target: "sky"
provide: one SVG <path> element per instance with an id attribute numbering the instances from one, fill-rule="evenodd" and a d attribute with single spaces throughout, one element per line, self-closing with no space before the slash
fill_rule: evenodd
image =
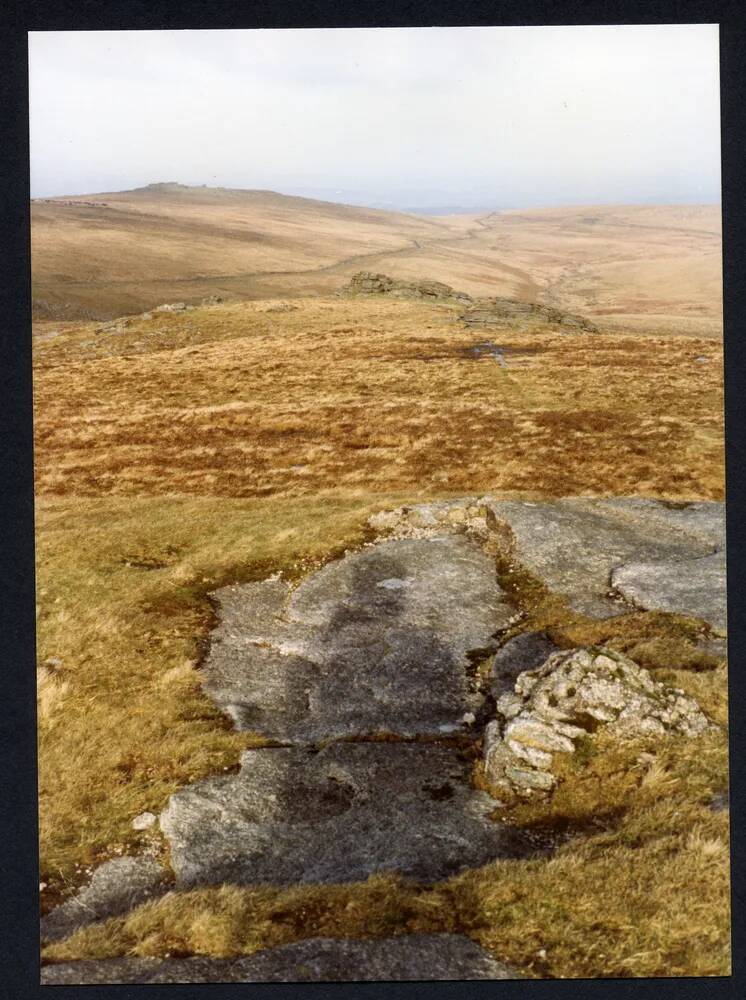
<path id="1" fill-rule="evenodd" d="M 716 202 L 720 199 L 718 25 L 613 26 L 211 30 L 187 31 L 34 32 L 29 34 L 31 174 L 32 197 L 118 191 L 162 181 L 275 191 L 383 208 L 507 208 L 566 204 Z"/>

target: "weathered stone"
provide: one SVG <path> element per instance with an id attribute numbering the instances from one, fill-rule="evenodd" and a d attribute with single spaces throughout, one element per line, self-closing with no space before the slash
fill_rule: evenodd
<path id="1" fill-rule="evenodd" d="M 553 760 L 552 754 L 547 752 L 515 740 L 509 739 L 506 735 L 505 740 L 507 745 L 518 759 L 525 761 L 538 770 L 549 770 Z"/>
<path id="2" fill-rule="evenodd" d="M 504 737 L 507 742 L 514 741 L 526 747 L 530 747 L 549 752 L 573 752 L 575 748 L 571 739 L 564 735 L 548 724 L 538 719 L 522 716 L 511 721 L 506 725 Z"/>
<path id="3" fill-rule="evenodd" d="M 278 884 L 362 881 L 375 872 L 395 872 L 428 881 L 444 878 L 464 868 L 478 866 L 496 858 L 528 856 L 537 846 L 521 830 L 502 826 L 488 818 L 495 803 L 470 785 L 470 764 L 453 748 L 435 743 L 342 743 L 333 743 L 317 754 L 296 747 L 245 751 L 239 775 L 209 779 L 174 793 L 159 822 L 170 841 L 172 863 L 180 887 L 227 882 L 244 885 L 266 882 Z"/>
<path id="4" fill-rule="evenodd" d="M 295 311 L 300 307 L 295 304 L 284 301 L 274 302 L 262 303 L 256 307 L 256 312 L 267 313 L 271 313 Z"/>
<path id="5" fill-rule="evenodd" d="M 132 821 L 132 828 L 139 831 L 150 828 L 155 822 L 157 817 L 153 813 L 146 811 L 135 817 Z"/>
<path id="6" fill-rule="evenodd" d="M 538 304 L 498 297 L 476 299 L 460 317 L 467 327 L 546 325 L 594 333 L 598 332 L 598 328 L 583 316 L 566 313 L 554 308 Z"/>
<path id="7" fill-rule="evenodd" d="M 152 311 L 157 313 L 168 312 L 180 312 L 188 310 L 190 308 L 185 302 L 178 302 L 174 303 L 167 303 L 156 307 Z"/>
<path id="8" fill-rule="evenodd" d="M 552 774 L 541 770 L 531 770 L 510 766 L 506 768 L 506 776 L 512 783 L 522 789 L 540 790 L 545 791 L 550 790 L 556 782 Z"/>
<path id="9" fill-rule="evenodd" d="M 376 513 L 369 518 L 368 523 L 374 530 L 388 533 L 397 538 L 422 538 L 446 531 L 465 529 L 478 536 L 486 535 L 487 529 L 486 511 L 479 497 L 468 497 L 451 500 L 434 501 L 413 506 L 405 506 L 392 510 Z"/>
<path id="10" fill-rule="evenodd" d="M 236 959 L 218 959 L 203 957 L 180 959 L 123 958 L 100 961 L 82 961 L 44 966 L 41 975 L 42 985 L 112 983 L 300 982 L 491 980 L 522 979 L 518 971 L 496 960 L 465 936 L 450 934 L 404 935 L 388 938 L 356 940 L 315 938 L 258 952 L 248 957 Z"/>
<path id="11" fill-rule="evenodd" d="M 550 655 L 560 649 L 544 632 L 526 632 L 512 638 L 498 651 L 494 658 L 491 671 L 491 691 L 496 700 L 504 693 L 512 691 L 516 678 L 524 671 L 533 669 L 543 664 Z"/>
<path id="12" fill-rule="evenodd" d="M 74 896 L 48 914 L 41 922 L 41 939 L 55 940 L 65 937 L 80 927 L 127 912 L 133 907 L 166 891 L 168 887 L 168 878 L 162 866 L 152 859 L 145 857 L 123 857 L 106 862 L 94 872 L 89 884 Z"/>
<path id="13" fill-rule="evenodd" d="M 384 274 L 369 272 L 358 272 L 352 276 L 348 285 L 341 289 L 341 293 L 349 295 L 386 294 L 401 298 L 432 300 L 453 300 L 466 305 L 472 301 L 471 297 L 464 293 L 458 292 L 446 284 L 428 279 L 408 280 L 394 279 Z"/>
<path id="14" fill-rule="evenodd" d="M 555 782 L 552 772 L 555 752 L 574 753 L 578 738 L 595 732 L 601 725 L 620 738 L 643 735 L 664 736 L 670 734 L 692 737 L 705 732 L 711 725 L 696 703 L 678 690 L 666 687 L 653 679 L 648 672 L 619 652 L 601 649 L 578 649 L 552 654 L 541 667 L 519 674 L 512 695 L 504 694 L 497 702 L 498 718 L 487 725 L 483 746 L 486 778 L 500 797 L 506 789 L 520 792 L 525 789 L 549 790 Z"/>
<path id="15" fill-rule="evenodd" d="M 588 499 L 572 498 L 541 502 L 499 501 L 489 497 L 467 497 L 455 500 L 439 501 L 385 512 L 370 519 L 371 526 L 397 537 L 427 537 L 436 532 L 461 527 L 478 537 L 492 537 L 500 542 L 506 554 L 555 592 L 565 596 L 573 609 L 600 619 L 630 612 L 636 605 L 688 613 L 723 631 L 725 621 L 724 504 L 716 502 L 671 503 L 637 498 Z M 527 640 L 517 637 L 517 649 L 506 644 L 505 662 L 498 658 L 499 670 L 510 674 L 509 662 Z M 638 564 L 642 564 L 654 585 L 647 587 Z M 615 572 L 621 586 L 612 591 L 612 576 Z M 716 655 L 725 655 L 725 649 L 718 647 Z M 495 697 L 502 692 L 498 682 Z"/>
<path id="16" fill-rule="evenodd" d="M 451 535 L 386 541 L 347 556 L 310 575 L 295 589 L 279 579 L 226 588 L 215 594 L 221 622 L 214 634 L 204 669 L 206 691 L 241 729 L 253 730 L 277 739 L 310 742 L 328 738 L 385 732 L 407 736 L 444 733 L 459 727 L 466 713 L 478 716 L 485 699 L 468 672 L 470 651 L 491 646 L 495 632 L 506 625 L 513 613 L 497 582 L 494 564 L 475 543 L 464 537 Z"/>
<path id="17" fill-rule="evenodd" d="M 506 719 L 510 719 L 519 714 L 523 707 L 523 700 L 513 691 L 509 691 L 500 696 L 496 703 L 496 706 L 500 714 Z"/>
<path id="18" fill-rule="evenodd" d="M 669 572 L 658 577 L 662 591 L 657 595 L 658 607 L 676 604 L 675 580 L 678 565 L 710 555 L 724 548 L 724 512 L 722 504 L 711 502 L 692 503 L 680 509 L 655 501 L 630 498 L 611 500 L 570 498 L 550 502 L 482 501 L 490 513 L 492 529 L 514 560 L 553 591 L 566 597 L 573 609 L 596 618 L 606 618 L 630 611 L 630 605 L 609 596 L 613 571 L 623 565 L 641 563 L 669 566 Z M 712 590 L 709 607 L 718 613 L 724 601 L 725 579 L 717 574 L 714 560 L 706 582 Z M 699 606 L 703 614 L 709 610 L 703 603 Z M 669 597 L 664 591 L 670 582 Z"/>
<path id="19" fill-rule="evenodd" d="M 615 569 L 611 578 L 612 586 L 629 601 L 642 608 L 673 612 L 706 620 L 717 632 L 724 633 L 727 627 L 726 606 L 726 565 L 724 551 L 712 555 L 665 564 L 645 562 L 628 563 Z"/>

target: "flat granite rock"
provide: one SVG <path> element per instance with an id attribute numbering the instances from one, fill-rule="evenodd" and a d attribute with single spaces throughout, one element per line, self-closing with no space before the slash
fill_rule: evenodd
<path id="1" fill-rule="evenodd" d="M 708 556 L 664 564 L 647 562 L 629 563 L 615 569 L 611 578 L 612 586 L 629 601 L 642 608 L 674 612 L 707 621 L 718 633 L 723 634 L 727 628 L 725 575 L 726 571 L 725 553 L 719 552 Z"/>
<path id="2" fill-rule="evenodd" d="M 293 587 L 278 579 L 224 588 L 214 594 L 220 618 L 204 668 L 204 690 L 238 727 L 284 741 L 312 742 L 330 738 L 387 733 L 410 737 L 451 732 L 471 723 L 462 720 L 479 713 L 484 700 L 469 672 L 469 653 L 492 645 L 495 632 L 505 626 L 513 613 L 497 581 L 494 563 L 468 537 L 452 535 L 384 541 L 332 562 Z"/>
<path id="3" fill-rule="evenodd" d="M 73 897 L 50 912 L 41 922 L 41 938 L 50 941 L 64 938 L 80 927 L 124 913 L 136 906 L 166 891 L 168 887 L 166 872 L 155 860 L 145 857 L 121 857 L 104 863 L 93 874 L 90 882 Z"/>
<path id="4" fill-rule="evenodd" d="M 345 882 L 363 880 L 375 872 L 394 872 L 431 882 L 502 857 L 527 857 L 544 847 L 536 837 L 488 818 L 495 805 L 490 797 L 470 785 L 471 762 L 457 748 L 437 743 L 339 742 L 316 753 L 298 746 L 244 751 L 239 774 L 208 779 L 174 793 L 160 818 L 161 828 L 170 840 L 171 861 L 179 888 L 228 883 L 241 885 Z"/>
<path id="5" fill-rule="evenodd" d="M 676 611 L 698 616 L 715 625 L 724 619 L 725 586 L 724 556 L 707 565 L 707 585 L 710 591 L 707 600 L 680 601 L 681 588 L 676 585 L 677 574 L 697 560 L 725 551 L 724 505 L 717 502 L 701 502 L 674 505 L 658 501 L 632 498 L 604 499 L 569 498 L 548 502 L 482 500 L 491 514 L 490 526 L 499 533 L 515 560 L 553 591 L 565 596 L 573 609 L 600 620 L 631 611 L 631 605 L 609 596 L 614 570 L 627 565 L 654 565 L 661 568 L 655 580 L 658 591 L 648 588 L 646 607 Z"/>
<path id="6" fill-rule="evenodd" d="M 241 959 L 217 959 L 202 957 L 179 959 L 124 958 L 96 961 L 81 961 L 44 966 L 41 972 L 41 985 L 61 985 L 109 983 L 307 982 L 498 980 L 523 978 L 518 971 L 496 960 L 467 937 L 453 934 L 409 935 L 377 939 L 333 939 L 315 938 L 258 952 Z"/>

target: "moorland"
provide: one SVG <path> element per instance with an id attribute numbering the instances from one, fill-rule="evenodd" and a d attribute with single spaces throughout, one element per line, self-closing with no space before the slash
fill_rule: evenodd
<path id="1" fill-rule="evenodd" d="M 69 897 L 108 858 L 148 851 L 168 866 L 168 845 L 157 829 L 132 830 L 133 816 L 162 810 L 175 790 L 200 778 L 235 770 L 242 749 L 269 744 L 260 733 L 238 732 L 201 690 L 200 668 L 216 618 L 209 594 L 222 585 L 282 575 L 291 582 L 370 539 L 369 516 L 387 508 L 470 495 L 539 501 L 567 496 L 660 498 L 673 505 L 724 498 L 719 206 L 591 206 L 434 217 L 378 212 L 276 195 L 167 184 L 128 192 L 39 200 L 32 204 L 36 466 L 41 894 L 44 913 Z M 599 625 L 546 598 L 520 576 L 503 582 L 525 614 L 525 627 L 546 629 L 567 644 L 616 643 L 658 677 L 687 692 L 721 728 L 695 740 L 666 742 L 647 771 L 637 761 L 650 747 L 612 744 L 568 768 L 553 800 L 518 806 L 515 823 L 583 829 L 547 860 L 500 860 L 427 887 L 387 873 L 349 884 L 204 888 L 174 893 L 45 946 L 45 961 L 135 955 L 239 955 L 302 938 L 456 931 L 532 976 L 723 975 L 728 969 L 728 813 L 707 806 L 727 785 L 727 684 L 724 657 L 703 651 L 695 625 L 679 616 L 642 612 Z M 462 293 L 540 303 L 590 318 L 598 332 L 571 331 L 540 323 L 497 325 L 484 334 L 465 325 L 459 301 L 348 294 L 349 277 L 360 270 L 445 282 Z M 505 354 L 507 366 L 472 350 L 485 336 Z"/>

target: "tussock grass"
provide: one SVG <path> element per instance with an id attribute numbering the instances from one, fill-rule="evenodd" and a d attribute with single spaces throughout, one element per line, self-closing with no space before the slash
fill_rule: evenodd
<path id="1" fill-rule="evenodd" d="M 87 496 L 122 495 L 305 496 L 405 492 L 425 498 L 442 493 L 513 491 L 544 496 L 630 494 L 686 499 L 723 497 L 722 351 L 719 344 L 707 340 L 495 330 L 488 336 L 514 351 L 506 370 L 489 358 L 473 360 L 464 351 L 485 336 L 463 328 L 451 307 L 382 299 L 297 300 L 294 312 L 265 313 L 252 303 L 217 306 L 135 321 L 120 334 L 96 334 L 89 325 L 36 345 L 36 488 L 45 494 Z"/>

